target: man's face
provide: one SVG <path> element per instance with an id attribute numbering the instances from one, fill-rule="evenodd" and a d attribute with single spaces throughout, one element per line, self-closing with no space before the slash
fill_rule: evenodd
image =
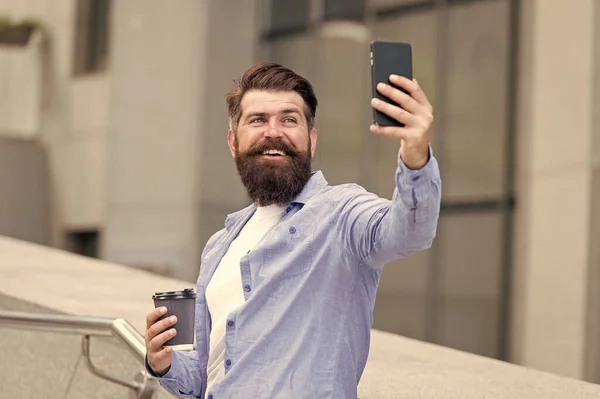
<path id="1" fill-rule="evenodd" d="M 228 143 L 242 181 L 246 188 L 251 199 L 262 206 L 273 204 L 286 204 L 299 193 L 311 176 L 311 160 L 314 155 L 317 138 L 316 128 L 308 131 L 303 98 L 294 91 L 277 92 L 269 91 L 250 91 L 244 95 L 241 104 L 241 116 L 236 133 L 230 130 L 228 134 Z"/>

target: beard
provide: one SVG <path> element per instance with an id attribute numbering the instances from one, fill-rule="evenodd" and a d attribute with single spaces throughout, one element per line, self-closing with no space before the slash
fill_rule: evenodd
<path id="1" fill-rule="evenodd" d="M 300 193 L 311 176 L 311 159 L 310 150 L 311 144 L 309 139 L 307 151 L 297 151 L 283 142 L 279 137 L 275 139 L 265 139 L 257 143 L 244 153 L 239 151 L 237 139 L 236 140 L 236 154 L 235 159 L 237 170 L 250 198 L 260 206 L 266 206 L 274 204 L 283 205 L 287 204 Z M 262 154 L 268 150 L 275 150 L 282 151 L 285 155 L 284 159 L 263 159 Z"/>

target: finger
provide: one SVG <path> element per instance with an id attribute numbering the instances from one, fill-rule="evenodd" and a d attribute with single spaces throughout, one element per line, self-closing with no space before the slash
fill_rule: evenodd
<path id="1" fill-rule="evenodd" d="M 147 345 L 149 350 L 154 353 L 159 352 L 164 344 L 165 343 L 176 335 L 176 329 L 170 329 L 153 338 Z"/>
<path id="2" fill-rule="evenodd" d="M 370 127 L 370 131 L 375 134 L 391 137 L 398 138 L 404 140 L 409 136 L 409 131 L 405 128 L 393 126 L 380 126 L 373 123 Z"/>
<path id="3" fill-rule="evenodd" d="M 377 91 L 386 97 L 398 104 L 404 109 L 409 112 L 415 114 L 419 112 L 422 107 L 418 102 L 409 95 L 398 89 L 394 87 L 380 82 L 377 86 Z"/>
<path id="4" fill-rule="evenodd" d="M 150 352 L 148 353 L 148 357 L 149 363 L 160 363 L 167 358 L 167 356 L 173 351 L 173 347 L 168 346 L 156 352 Z"/>
<path id="5" fill-rule="evenodd" d="M 147 356 L 149 365 L 152 369 L 156 371 L 160 371 L 165 368 L 164 365 L 170 365 L 172 360 L 169 357 L 173 351 L 173 347 L 168 346 L 156 352 L 148 352 Z"/>
<path id="6" fill-rule="evenodd" d="M 149 329 L 156 321 L 157 320 L 167 312 L 167 308 L 165 307 L 159 307 L 157 308 L 156 308 L 147 315 L 146 320 L 146 329 Z"/>
<path id="7" fill-rule="evenodd" d="M 152 325 L 147 331 L 147 335 L 146 339 L 149 341 L 151 340 L 159 334 L 165 331 L 174 325 L 177 321 L 177 317 L 174 315 L 159 321 Z"/>
<path id="8" fill-rule="evenodd" d="M 383 113 L 397 121 L 406 125 L 411 125 L 415 123 L 415 116 L 403 109 L 397 106 L 393 105 L 375 98 L 371 102 L 372 106 L 377 110 Z"/>
<path id="9" fill-rule="evenodd" d="M 390 82 L 398 86 L 403 88 L 409 92 L 411 97 L 420 104 L 429 108 L 432 109 L 432 106 L 426 96 L 416 79 L 411 80 L 405 77 L 400 76 L 396 75 L 390 75 Z"/>

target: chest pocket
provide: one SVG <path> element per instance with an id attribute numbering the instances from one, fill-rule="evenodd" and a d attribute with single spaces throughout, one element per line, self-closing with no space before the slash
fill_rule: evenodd
<path id="1" fill-rule="evenodd" d="M 312 265 L 315 246 L 314 238 L 316 234 L 316 224 L 312 218 L 291 218 L 290 220 L 279 224 L 272 229 L 266 238 L 262 251 L 263 257 L 263 261 L 259 269 L 258 273 L 260 277 L 272 279 L 282 279 L 299 275 L 308 271 Z"/>

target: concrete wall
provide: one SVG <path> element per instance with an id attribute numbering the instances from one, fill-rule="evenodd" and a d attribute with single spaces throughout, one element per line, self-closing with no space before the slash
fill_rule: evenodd
<path id="1" fill-rule="evenodd" d="M 106 151 L 107 136 L 109 128 L 109 105 L 110 79 L 106 73 L 76 77 L 71 81 L 69 90 L 70 120 L 67 138 L 65 145 L 66 157 L 64 201 L 64 227 L 71 230 L 84 229 L 101 229 L 105 220 L 107 156 Z"/>
<path id="2" fill-rule="evenodd" d="M 600 21 L 595 20 L 596 1 L 590 0 L 571 2 L 533 0 L 522 3 L 522 20 L 518 141 L 519 155 L 517 173 L 518 182 L 515 247 L 515 294 L 513 300 L 513 360 L 524 365 L 578 378 L 586 376 L 591 364 L 586 355 L 590 349 L 586 344 L 590 317 L 596 317 L 593 312 L 599 305 L 589 302 L 592 286 L 588 284 L 592 276 L 597 276 L 597 264 L 591 265 L 591 255 L 597 251 L 598 240 L 590 234 L 591 223 L 597 223 L 593 207 L 594 191 L 593 172 L 597 167 L 597 148 L 592 152 L 595 132 L 598 128 L 594 110 L 594 81 L 599 64 L 594 51 L 595 27 Z"/>
<path id="3" fill-rule="evenodd" d="M 183 0 L 175 3 L 156 0 L 134 0 L 125 2 L 113 2 L 113 35 L 111 60 L 110 119 L 111 132 L 107 146 L 107 197 L 103 252 L 105 259 L 141 268 L 157 270 L 190 281 L 196 281 L 202 248 L 209 236 L 222 227 L 225 215 L 239 207 L 244 200 L 243 192 L 236 184 L 235 168 L 226 147 L 227 117 L 224 99 L 233 77 L 238 75 L 254 61 L 254 36 L 255 12 L 254 1 L 207 1 Z"/>
<path id="4" fill-rule="evenodd" d="M 50 189 L 47 153 L 40 143 L 12 138 L 0 138 L 0 186 L 2 190 L 0 197 L 0 234 L 47 245 L 50 240 L 49 211 L 50 207 L 49 201 Z"/>
<path id="5" fill-rule="evenodd" d="M 588 294 L 587 311 L 588 315 L 586 337 L 586 379 L 600 384 L 600 244 L 600 197 L 600 129 L 597 129 L 600 125 L 600 68 L 596 67 L 594 71 L 594 83 L 593 88 L 594 94 L 592 99 L 593 115 L 592 123 L 593 127 L 592 132 L 591 159 L 592 174 L 591 185 L 591 207 L 589 227 L 590 241 L 588 284 Z M 600 18 L 600 6 L 596 3 L 594 7 L 594 46 L 593 53 L 595 65 L 600 65 Z"/>
<path id="6" fill-rule="evenodd" d="M 42 43 L 42 35 L 38 32 L 31 37 L 27 46 L 21 47 L 12 47 L 4 46 L 0 48 L 0 94 L 0 136 L 6 136 L 24 138 L 34 138 L 38 137 L 40 130 L 42 106 L 42 78 L 43 74 L 42 63 L 44 55 Z"/>
<path id="7" fill-rule="evenodd" d="M 245 192 L 239 183 L 226 144 L 227 119 L 224 97 L 233 79 L 256 60 L 256 37 L 248 32 L 256 32 L 256 1 L 210 1 L 182 0 L 175 5 L 156 0 L 113 2 L 111 27 L 109 68 L 106 72 L 75 76 L 73 71 L 76 0 L 60 0 L 48 3 L 37 0 L 5 0 L 0 3 L 0 11 L 16 18 L 33 17 L 41 19 L 50 31 L 49 45 L 38 62 L 28 62 L 29 67 L 41 69 L 44 80 L 40 90 L 43 100 L 36 125 L 40 139 L 48 147 L 50 180 L 52 189 L 51 244 L 64 248 L 67 231 L 97 229 L 101 232 L 100 256 L 133 266 L 162 272 L 190 280 L 196 280 L 202 247 L 212 233 L 221 228 L 226 214 L 246 204 Z M 18 81 L 25 72 L 14 67 L 9 70 L 5 68 L 0 83 Z M 11 101 L 21 104 L 25 96 L 11 91 Z M 29 119 L 22 117 L 18 120 L 24 123 Z M 218 171 L 213 165 L 224 165 Z"/>
<path id="8" fill-rule="evenodd" d="M 49 33 L 48 44 L 39 56 L 28 56 L 27 68 L 4 69 L 0 82 L 28 80 L 23 74 L 31 75 L 40 68 L 42 79 L 40 91 L 41 101 L 39 112 L 34 109 L 28 91 L 10 91 L 11 101 L 21 105 L 22 111 L 18 119 L 10 123 L 38 129 L 29 135 L 38 137 L 48 150 L 51 188 L 51 244 L 62 248 L 65 244 L 65 233 L 67 229 L 98 228 L 102 226 L 104 219 L 106 161 L 105 157 L 106 139 L 108 128 L 108 98 L 109 78 L 105 73 L 74 77 L 73 72 L 76 0 L 56 0 L 51 2 L 36 0 L 2 0 L 0 4 L 0 14 L 6 14 L 14 18 L 36 18 L 41 20 Z M 22 104 L 31 104 L 24 108 Z"/>
<path id="9" fill-rule="evenodd" d="M 113 43 L 110 68 L 112 80 L 110 110 L 112 131 L 108 141 L 107 200 L 107 213 L 103 251 L 105 259 L 147 269 L 164 266 L 168 274 L 192 277 L 184 272 L 198 262 L 196 229 L 199 222 L 195 178 L 199 172 L 198 161 L 202 151 L 200 137 L 205 104 L 205 70 L 206 66 L 208 21 L 207 2 L 188 0 L 176 2 L 134 0 L 125 2 L 114 2 Z"/>

